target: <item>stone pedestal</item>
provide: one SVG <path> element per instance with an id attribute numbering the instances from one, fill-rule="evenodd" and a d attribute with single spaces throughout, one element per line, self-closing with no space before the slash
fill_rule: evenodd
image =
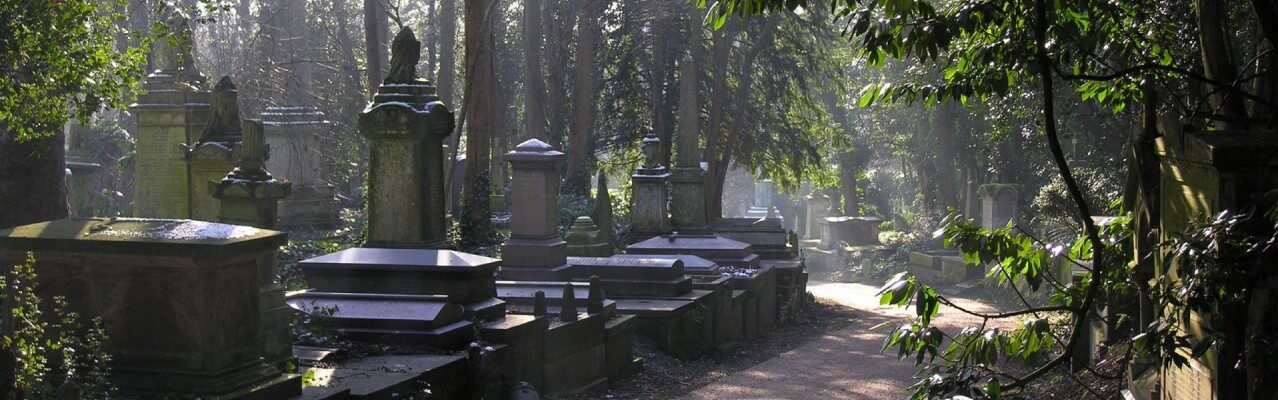
<path id="1" fill-rule="evenodd" d="M 238 147 L 238 143 L 215 142 L 207 142 L 194 145 L 189 149 L 185 158 L 189 166 L 190 176 L 190 206 L 191 212 L 190 219 L 205 221 L 218 221 L 219 207 L 219 201 L 214 196 L 214 192 L 223 178 L 236 167 L 234 153 Z"/>
<path id="2" fill-rule="evenodd" d="M 987 229 L 996 229 L 1005 227 L 1009 223 L 1016 224 L 1019 205 L 1019 185 L 1011 184 L 987 184 L 979 186 L 978 193 L 981 198 L 981 227 Z"/>
<path id="3" fill-rule="evenodd" d="M 37 256 L 37 291 L 47 302 L 56 296 L 66 297 L 69 309 L 86 318 L 100 318 L 107 333 L 106 349 L 113 354 L 111 379 L 126 397 L 207 398 L 287 398 L 301 394 L 300 377 L 281 373 L 277 365 L 289 351 L 287 319 L 266 312 L 281 305 L 265 295 L 276 277 L 276 249 L 288 241 L 283 233 L 253 228 L 197 221 L 118 218 L 114 219 L 64 219 L 0 231 L 0 263 L 11 265 L 23 261 L 28 250 Z"/>
<path id="4" fill-rule="evenodd" d="M 313 227 L 320 228 L 336 226 L 339 221 L 340 205 L 336 198 L 336 189 L 325 180 L 323 146 L 321 136 L 329 127 L 330 122 L 326 120 L 324 114 L 312 107 L 295 106 L 291 107 L 269 107 L 261 115 L 264 126 L 265 140 L 271 151 L 271 155 L 267 161 L 266 168 L 277 176 L 288 180 L 293 183 L 292 195 L 280 202 L 279 211 L 279 226 L 287 228 Z"/>
<path id="5" fill-rule="evenodd" d="M 642 170 L 632 175 L 633 204 L 631 209 L 632 217 L 632 231 L 636 234 L 643 236 L 665 234 L 671 231 L 668 209 L 668 203 L 669 195 L 667 183 L 671 175 L 662 169 Z"/>
<path id="6" fill-rule="evenodd" d="M 212 182 L 208 184 L 211 196 L 219 202 L 217 218 L 219 222 L 251 226 L 267 229 L 275 229 L 278 218 L 278 202 L 290 193 L 291 183 L 287 181 L 278 181 L 262 168 L 268 146 L 264 143 L 262 122 L 257 120 L 245 120 L 243 126 L 244 133 L 242 143 L 236 154 L 238 160 L 234 170 L 216 183 Z"/>
<path id="7" fill-rule="evenodd" d="M 584 216 L 577 218 L 565 238 L 569 256 L 580 257 L 607 257 L 613 254 L 611 243 L 590 217 Z"/>
<path id="8" fill-rule="evenodd" d="M 173 71 L 157 71 L 147 77 L 145 92 L 130 109 L 137 117 L 136 155 L 134 161 L 134 172 L 132 196 L 133 215 L 138 217 L 187 218 L 191 217 L 188 166 L 184 159 L 186 152 L 185 143 L 192 143 L 197 139 L 209 116 L 209 92 L 204 89 L 205 79 L 198 71 L 184 69 Z"/>
<path id="9" fill-rule="evenodd" d="M 557 221 L 559 176 L 557 166 L 564 157 L 563 153 L 538 139 L 530 139 L 502 156 L 512 167 L 510 237 L 502 246 L 504 265 L 501 275 L 504 279 L 525 280 L 567 280 L 567 244 L 558 233 Z"/>
<path id="10" fill-rule="evenodd" d="M 672 189 L 671 196 L 670 221 L 673 230 L 688 234 L 703 234 L 708 233 L 710 224 L 707 212 L 705 181 L 705 171 L 698 167 L 678 167 L 674 169 L 670 179 Z"/>
<path id="11" fill-rule="evenodd" d="M 68 179 L 68 199 L 72 216 L 81 217 L 91 217 L 93 212 L 93 200 L 100 188 L 93 186 L 96 175 L 102 166 L 89 158 L 71 154 L 65 161 L 66 169 L 70 171 Z"/>
<path id="12" fill-rule="evenodd" d="M 830 216 L 831 201 L 825 194 L 818 191 L 814 191 L 808 196 L 806 213 L 805 230 L 804 235 L 805 239 L 821 239 L 821 226 L 824 219 Z"/>
<path id="13" fill-rule="evenodd" d="M 426 81 L 418 79 L 408 83 L 383 84 L 372 102 L 359 116 L 360 133 L 369 141 L 370 165 L 368 176 L 367 210 L 368 222 L 365 247 L 410 248 L 442 248 L 447 246 L 445 234 L 442 150 L 443 140 L 451 134 L 455 123 L 453 114 L 439 101 L 434 88 Z"/>
<path id="14" fill-rule="evenodd" d="M 845 243 L 850 246 L 874 246 L 882 244 L 878 239 L 879 227 L 883 221 L 877 217 L 827 217 L 822 222 L 822 244 L 824 249 L 833 249 L 841 243 Z"/>

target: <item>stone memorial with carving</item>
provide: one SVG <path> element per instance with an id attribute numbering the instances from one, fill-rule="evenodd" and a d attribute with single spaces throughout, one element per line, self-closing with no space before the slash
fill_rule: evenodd
<path id="1" fill-rule="evenodd" d="M 238 100 L 238 90 L 228 76 L 223 76 L 214 87 L 210 103 L 210 116 L 197 141 L 187 146 L 186 154 L 184 158 L 188 164 L 190 180 L 189 184 L 191 219 L 210 221 L 218 221 L 218 201 L 212 194 L 217 185 L 209 184 L 218 182 L 236 167 L 236 155 L 243 135 Z"/>
<path id="2" fill-rule="evenodd" d="M 392 42 L 390 69 L 373 100 L 359 116 L 360 133 L 369 141 L 370 166 L 368 175 L 366 247 L 419 248 L 441 248 L 447 246 L 445 234 L 442 148 L 444 139 L 451 134 L 455 123 L 454 115 L 439 99 L 433 86 L 428 81 L 416 78 L 416 65 L 420 57 L 420 45 L 409 28 L 403 28 Z"/>
<path id="3" fill-rule="evenodd" d="M 710 224 L 707 211 L 706 190 L 706 175 L 700 163 L 699 134 L 700 108 L 697 95 L 698 91 L 697 75 L 691 56 L 685 56 L 680 65 L 685 73 L 681 73 L 679 124 L 676 141 L 676 162 L 671 174 L 671 195 L 670 222 L 674 230 L 682 233 L 699 234 L 708 232 Z"/>
<path id="4" fill-rule="evenodd" d="M 502 252 L 505 262 L 501 275 L 504 279 L 525 280 L 568 280 L 567 244 L 559 234 L 557 222 L 559 177 L 558 165 L 565 157 L 564 153 L 537 139 L 528 139 L 502 157 L 511 164 L 512 175 L 510 236 L 502 246 Z"/>
<path id="5" fill-rule="evenodd" d="M 244 120 L 242 142 L 235 154 L 238 161 L 234 169 L 220 181 L 208 183 L 213 197 L 219 201 L 217 218 L 222 223 L 252 226 L 267 229 L 275 229 L 278 219 L 278 204 L 281 199 L 289 195 L 292 187 L 290 182 L 277 180 L 263 168 L 268 148 L 263 139 L 263 129 L 262 122 L 257 120 Z"/>
<path id="6" fill-rule="evenodd" d="M 668 182 L 671 176 L 666 167 L 660 164 L 658 157 L 660 145 L 660 140 L 654 133 L 650 133 L 642 139 L 642 150 L 645 157 L 644 164 L 632 174 L 632 180 L 633 200 L 631 212 L 632 222 L 632 230 L 635 234 L 643 236 L 664 234 L 670 232 L 669 195 Z"/>
<path id="7" fill-rule="evenodd" d="M 1009 223 L 1016 224 L 1019 205 L 1019 185 L 1009 184 L 987 184 L 979 186 L 978 193 L 981 199 L 981 227 L 987 229 L 996 229 L 1006 227 Z"/>
<path id="8" fill-rule="evenodd" d="M 565 237 L 569 256 L 580 257 L 607 257 L 613 254 L 612 246 L 605 235 L 590 217 L 583 216 L 576 219 Z"/>
<path id="9" fill-rule="evenodd" d="M 173 44 L 166 40 L 158 41 L 163 49 L 160 53 L 159 68 L 146 77 L 145 93 L 130 108 L 137 117 L 136 151 L 132 195 L 133 214 L 138 217 L 187 218 L 191 217 L 188 166 L 184 159 L 187 149 L 183 144 L 197 141 L 209 116 L 209 92 L 204 89 L 206 79 L 195 66 L 189 21 L 183 18 L 176 18 L 168 21 L 175 31 Z"/>

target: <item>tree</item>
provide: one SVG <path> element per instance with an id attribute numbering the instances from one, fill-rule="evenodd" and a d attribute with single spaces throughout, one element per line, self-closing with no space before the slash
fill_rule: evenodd
<path id="1" fill-rule="evenodd" d="M 363 0 L 365 47 L 366 76 L 368 88 L 368 95 L 370 99 L 376 91 L 387 69 L 386 63 L 388 58 L 388 52 L 387 48 L 389 31 L 386 0 Z"/>
<path id="2" fill-rule="evenodd" d="M 546 134 L 546 119 L 544 106 L 546 89 L 542 75 L 542 9 L 540 0 L 526 0 L 524 4 L 522 29 L 525 61 L 525 83 L 524 92 L 525 134 L 531 138 L 535 138 L 545 141 L 550 139 Z"/>
<path id="3" fill-rule="evenodd" d="M 578 20 L 578 36 L 576 52 L 575 78 L 572 97 L 572 118 L 569 133 L 566 169 L 566 189 L 585 197 L 589 192 L 593 161 L 593 148 L 590 142 L 590 133 L 595 114 L 595 81 L 597 66 L 595 62 L 595 53 L 602 29 L 598 22 L 605 2 L 598 0 L 583 0 Z"/>
<path id="4" fill-rule="evenodd" d="M 66 217 L 68 213 L 65 182 L 62 125 L 72 117 L 84 120 L 102 107 L 121 107 L 139 82 L 146 44 L 118 51 L 115 47 L 118 31 L 116 10 L 124 9 L 125 2 L 106 3 L 88 0 L 67 0 L 40 2 L 0 2 L 0 205 L 0 228 Z"/>
<path id="5" fill-rule="evenodd" d="M 923 82 L 885 82 L 865 86 L 858 102 L 864 106 L 879 102 L 958 102 L 1004 96 L 1020 85 L 1037 84 L 1035 96 L 1040 102 L 1040 137 L 1075 209 L 1074 220 L 1082 234 L 1068 255 L 1072 262 L 1090 261 L 1092 265 L 1079 284 L 1055 281 L 1044 268 L 1050 257 L 1047 244 L 1012 228 L 986 231 L 958 217 L 946 220 L 945 243 L 959 247 L 973 264 L 995 263 L 990 273 L 1002 281 L 1023 281 L 1032 289 L 1051 288 L 1053 304 L 995 313 L 966 312 L 987 320 L 1033 315 L 1034 322 L 1014 331 L 976 329 L 951 335 L 931 325 L 931 319 L 939 305 L 954 306 L 946 298 L 906 274 L 899 275 L 882 289 L 885 304 L 914 305 L 919 311 L 915 322 L 892 329 L 885 347 L 895 347 L 933 374 L 918 383 L 915 398 L 957 395 L 992 397 L 1019 389 L 1068 362 L 1099 302 L 1098 293 L 1127 287 L 1126 256 L 1109 243 L 1129 237 L 1125 223 L 1100 226 L 1091 219 L 1093 208 L 1067 159 L 1060 139 L 1057 100 L 1060 83 L 1079 92 L 1082 99 L 1119 111 L 1142 103 L 1141 82 L 1154 83 L 1177 95 L 1173 102 L 1149 104 L 1143 112 L 1156 116 L 1164 106 L 1200 127 L 1212 122 L 1220 130 L 1242 128 L 1274 129 L 1274 121 L 1246 118 L 1246 103 L 1251 103 L 1252 115 L 1272 115 L 1273 92 L 1248 90 L 1243 84 L 1271 72 L 1263 69 L 1245 78 L 1237 78 L 1238 65 L 1230 59 L 1228 49 L 1248 49 L 1256 60 L 1267 58 L 1275 26 L 1273 2 L 1255 1 L 1248 6 L 1214 1 L 1177 2 L 1131 1 L 1103 2 L 1054 2 L 1030 0 L 995 3 L 963 0 L 939 8 L 928 1 L 864 1 L 835 2 L 833 7 L 848 36 L 859 40 L 861 54 L 869 65 L 881 65 L 888 59 L 910 58 L 922 63 L 938 61 L 942 78 Z M 1184 361 L 1177 351 L 1199 353 L 1216 346 L 1222 365 L 1247 365 L 1247 376 L 1265 381 L 1253 363 L 1264 365 L 1264 358 L 1247 358 L 1237 344 L 1245 341 L 1241 331 L 1233 330 L 1230 341 L 1191 339 L 1176 329 L 1175 311 L 1160 315 L 1164 324 L 1155 324 L 1137 344 L 1162 356 L 1165 363 Z M 721 27 L 730 16 L 794 10 L 806 2 L 779 0 L 722 0 L 712 4 L 711 21 Z M 1045 354 L 1046 360 L 1027 373 L 1016 375 L 998 368 L 998 353 L 1026 361 Z M 1221 375 L 1222 397 L 1242 398 L 1249 382 L 1242 382 L 1242 372 Z M 1067 322 L 1053 328 L 1046 315 L 1064 313 Z M 1206 309 L 1225 304 L 1204 299 Z"/>
<path id="6" fill-rule="evenodd" d="M 493 51 L 494 41 L 493 25 L 500 11 L 495 6 L 498 2 L 487 0 L 468 0 L 465 9 L 465 38 L 466 84 L 464 114 L 466 121 L 466 152 L 468 165 L 463 186 L 461 221 L 463 240 L 476 245 L 487 245 L 495 233 L 489 220 L 491 187 L 489 161 L 492 140 L 496 133 L 499 115 L 495 107 L 496 85 L 497 79 L 495 71 Z"/>

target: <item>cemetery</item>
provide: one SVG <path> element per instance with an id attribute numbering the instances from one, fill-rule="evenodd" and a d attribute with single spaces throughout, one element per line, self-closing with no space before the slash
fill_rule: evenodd
<path id="1" fill-rule="evenodd" d="M 0 322 L 0 400 L 723 399 L 995 399 L 1258 400 L 1278 397 L 1278 173 L 1278 6 L 1272 1 L 1067 2 L 718 0 L 709 2 L 560 0 L 321 0 L 31 1 L 0 2 Z"/>

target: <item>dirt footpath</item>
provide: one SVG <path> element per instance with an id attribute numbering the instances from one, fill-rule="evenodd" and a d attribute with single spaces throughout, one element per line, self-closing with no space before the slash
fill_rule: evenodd
<path id="1" fill-rule="evenodd" d="M 869 332 L 868 328 L 886 321 L 907 322 L 914 310 L 879 306 L 875 287 L 863 284 L 812 282 L 808 287 L 814 296 L 858 309 L 857 319 L 843 329 L 824 335 L 793 350 L 743 371 L 732 374 L 694 391 L 682 399 L 848 399 L 899 400 L 909 398 L 909 386 L 915 381 L 912 358 L 899 361 L 892 355 L 879 353 L 885 336 L 883 332 Z M 973 324 L 980 324 L 980 320 L 950 308 L 942 307 L 934 324 L 947 331 Z M 989 311 L 989 307 L 981 303 L 954 298 L 962 307 L 977 311 Z"/>

